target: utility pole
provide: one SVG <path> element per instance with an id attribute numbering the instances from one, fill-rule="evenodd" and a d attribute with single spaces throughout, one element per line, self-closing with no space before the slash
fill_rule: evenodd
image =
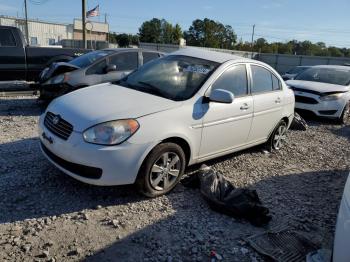
<path id="1" fill-rule="evenodd" d="M 25 33 L 27 44 L 28 46 L 29 44 L 29 37 L 28 22 L 27 7 L 27 0 L 24 0 L 25 12 Z"/>
<path id="2" fill-rule="evenodd" d="M 252 32 L 251 47 L 251 52 L 253 52 L 254 48 L 253 50 L 254 46 L 254 37 L 255 29 L 255 25 L 254 23 Z"/>
<path id="3" fill-rule="evenodd" d="M 86 1 L 84 0 L 82 0 L 82 26 L 83 38 L 83 42 L 84 48 L 87 48 L 86 35 L 86 21 L 85 23 L 86 17 Z"/>

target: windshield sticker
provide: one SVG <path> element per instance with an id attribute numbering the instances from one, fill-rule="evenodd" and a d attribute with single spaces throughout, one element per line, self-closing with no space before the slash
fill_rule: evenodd
<path id="1" fill-rule="evenodd" d="M 211 71 L 209 70 L 211 69 L 205 68 L 202 66 L 188 66 L 182 70 L 185 72 L 198 73 L 203 74 L 207 74 Z"/>

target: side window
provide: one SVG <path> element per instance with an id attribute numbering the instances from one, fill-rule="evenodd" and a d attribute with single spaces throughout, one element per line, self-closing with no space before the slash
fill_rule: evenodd
<path id="1" fill-rule="evenodd" d="M 247 79 L 246 66 L 244 65 L 237 65 L 227 70 L 216 80 L 212 86 L 212 90 L 217 89 L 223 89 L 229 91 L 233 93 L 235 97 L 243 96 L 247 94 L 248 92 L 247 83 Z"/>
<path id="2" fill-rule="evenodd" d="M 93 65 L 86 71 L 86 75 L 97 74 L 104 74 L 105 72 L 106 64 L 107 66 L 106 59 L 105 59 L 101 61 L 96 64 Z"/>
<path id="3" fill-rule="evenodd" d="M 143 58 L 143 64 L 144 64 L 152 60 L 159 58 L 159 54 L 158 53 L 150 52 L 142 52 Z"/>
<path id="4" fill-rule="evenodd" d="M 272 78 L 273 85 L 273 89 L 274 91 L 276 90 L 280 90 L 282 89 L 282 85 L 279 79 L 273 74 L 271 74 Z"/>
<path id="5" fill-rule="evenodd" d="M 111 57 L 109 63 L 112 64 L 116 65 L 117 71 L 131 71 L 137 68 L 138 64 L 138 52 L 123 52 L 125 53 L 118 54 Z"/>
<path id="6" fill-rule="evenodd" d="M 264 68 L 259 66 L 251 65 L 252 77 L 252 94 L 256 93 L 267 92 L 274 90 L 273 89 L 272 79 L 270 71 L 269 71 Z"/>
<path id="7" fill-rule="evenodd" d="M 16 46 L 16 43 L 13 35 L 10 29 L 0 29 L 0 46 Z"/>
<path id="8" fill-rule="evenodd" d="M 30 44 L 31 46 L 35 46 L 38 45 L 38 41 L 37 37 L 30 37 Z"/>

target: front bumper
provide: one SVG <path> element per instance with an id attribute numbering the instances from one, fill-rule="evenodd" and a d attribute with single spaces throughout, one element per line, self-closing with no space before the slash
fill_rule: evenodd
<path id="1" fill-rule="evenodd" d="M 117 146 L 105 146 L 90 144 L 85 142 L 81 133 L 74 131 L 66 141 L 52 134 L 43 124 L 43 117 L 41 117 L 39 123 L 39 132 L 42 151 L 46 158 L 63 172 L 76 179 L 89 184 L 104 186 L 131 184 L 135 182 L 139 169 L 145 157 L 154 145 L 150 144 L 132 144 L 127 141 Z"/>
<path id="2" fill-rule="evenodd" d="M 344 108 L 346 104 L 346 100 L 344 99 L 340 99 L 332 101 L 324 101 L 320 100 L 318 96 L 310 95 L 306 96 L 306 95 L 302 97 L 307 101 L 309 101 L 305 99 L 310 99 L 314 103 L 308 103 L 298 102 L 296 98 L 295 107 L 297 109 L 305 110 L 311 112 L 317 116 L 322 117 L 333 118 L 335 119 L 340 117 Z"/>
<path id="3" fill-rule="evenodd" d="M 68 92 L 73 90 L 73 87 L 66 83 L 63 83 L 59 84 L 50 84 L 44 85 L 42 84 L 38 85 L 38 89 L 40 90 L 40 99 L 47 100 L 51 100 L 64 94 L 68 93 Z"/>

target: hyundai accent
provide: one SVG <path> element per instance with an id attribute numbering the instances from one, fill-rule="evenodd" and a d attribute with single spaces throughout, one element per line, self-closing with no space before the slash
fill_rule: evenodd
<path id="1" fill-rule="evenodd" d="M 159 59 L 151 61 L 118 82 L 96 85 L 72 92 L 54 100 L 40 117 L 39 130 L 42 152 L 51 162 L 65 173 L 81 181 L 96 185 L 118 185 L 135 183 L 141 192 L 146 196 L 153 197 L 167 193 L 178 183 L 185 170 L 186 166 L 201 162 L 264 143 L 271 149 L 277 150 L 283 147 L 286 139 L 286 132 L 293 118 L 294 112 L 294 95 L 274 69 L 264 63 L 228 54 L 193 48 L 185 48 Z"/>

